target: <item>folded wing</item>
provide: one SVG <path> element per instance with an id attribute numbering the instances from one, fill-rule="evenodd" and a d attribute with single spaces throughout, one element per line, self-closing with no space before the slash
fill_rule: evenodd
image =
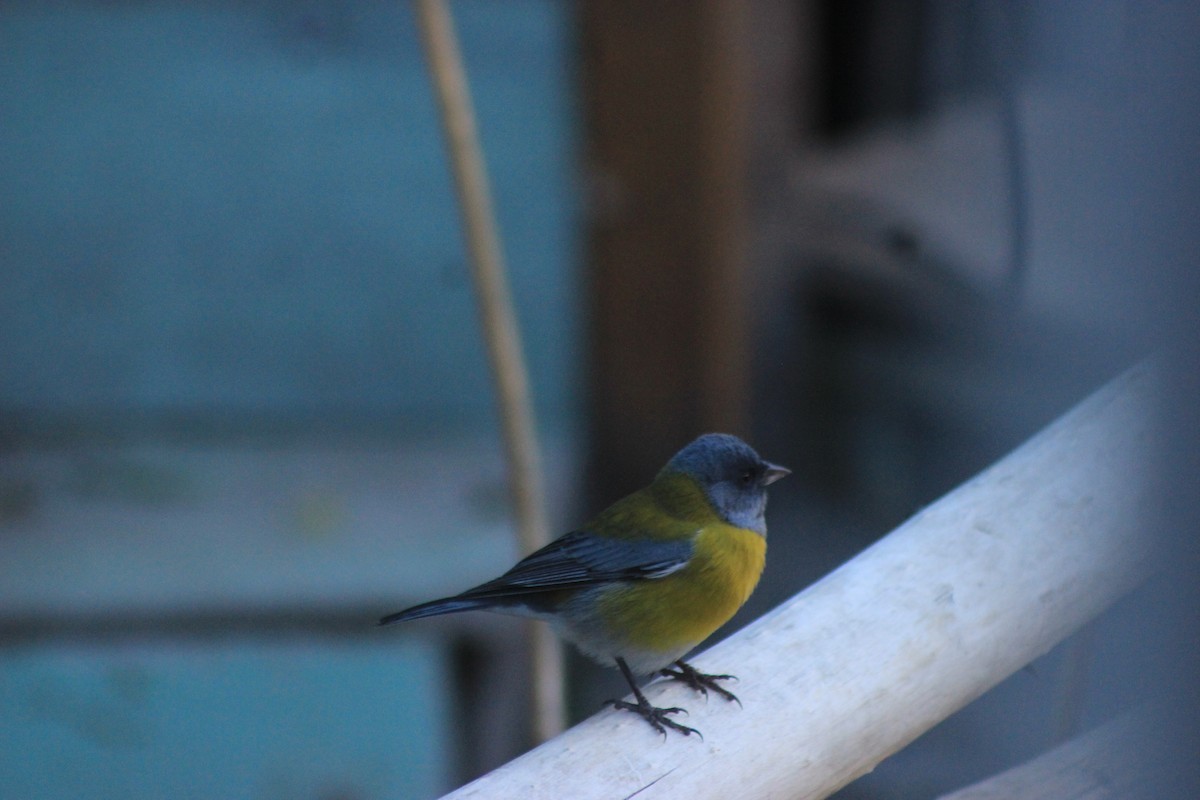
<path id="1" fill-rule="evenodd" d="M 685 567 L 692 554 L 693 546 L 690 540 L 617 539 L 597 536 L 585 530 L 568 533 L 526 557 L 501 576 L 455 596 L 425 603 L 383 618 L 380 625 L 412 619 L 483 608 L 517 605 L 538 605 L 538 596 L 566 590 L 581 589 L 619 581 L 632 581 L 661 578 Z"/>

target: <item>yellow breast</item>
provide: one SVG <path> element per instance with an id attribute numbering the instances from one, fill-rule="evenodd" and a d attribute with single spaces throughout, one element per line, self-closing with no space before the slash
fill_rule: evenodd
<path id="1" fill-rule="evenodd" d="M 703 527 L 694 536 L 695 555 L 686 567 L 664 578 L 643 581 L 620 592 L 614 592 L 603 600 L 602 616 L 614 626 L 612 632 L 635 647 L 664 652 L 684 652 L 702 641 L 733 616 L 755 589 L 765 564 L 766 541 L 760 534 L 713 521 Z"/>

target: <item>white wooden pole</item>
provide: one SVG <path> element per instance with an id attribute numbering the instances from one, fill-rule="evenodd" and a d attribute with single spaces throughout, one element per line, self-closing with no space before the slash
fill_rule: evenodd
<path id="1" fill-rule="evenodd" d="M 1071 740 L 1028 762 L 944 796 L 939 800 L 1062 800 L 1067 797 L 1082 800 L 1123 800 L 1163 796 L 1153 792 L 1155 781 L 1154 770 L 1167 760 L 1155 748 L 1146 746 L 1148 742 L 1154 742 L 1163 722 L 1147 709 L 1129 713 Z"/>
<path id="2" fill-rule="evenodd" d="M 684 706 L 705 737 L 660 736 L 629 712 L 603 711 L 523 756 L 451 794 L 453 798 L 715 798 L 822 798 L 874 768 L 876 764 L 1040 655 L 1144 579 L 1151 569 L 1150 531 L 1143 525 L 1152 515 L 1154 369 L 1143 364 L 1100 391 L 1003 460 L 922 511 L 884 539 L 791 600 L 693 660 L 704 671 L 735 673 L 743 708 L 715 697 L 707 701 L 671 681 L 653 684 L 646 693 L 655 704 Z M 774 524 L 771 536 L 803 536 Z"/>

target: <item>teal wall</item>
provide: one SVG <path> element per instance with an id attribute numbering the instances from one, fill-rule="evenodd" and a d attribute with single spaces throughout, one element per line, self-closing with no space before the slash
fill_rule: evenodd
<path id="1" fill-rule="evenodd" d="M 482 539 L 509 550 L 492 392 L 435 104 L 408 2 L 6 2 L 0 26 L 0 552 L 42 595 L 9 582 L 0 628 L 24 633 L 0 640 L 0 798 L 422 798 L 450 789 L 456 778 L 446 643 L 408 630 L 382 637 L 373 619 L 422 589 L 403 575 L 432 556 Z M 469 71 L 542 426 L 570 428 L 577 410 L 578 319 L 571 4 L 548 0 L 452 2 Z M 127 494 L 84 497 L 25 460 L 50 449 L 70 463 L 93 464 L 74 433 L 117 420 L 156 446 L 139 426 L 159 415 L 211 429 L 215 476 L 236 472 L 224 424 L 267 435 L 361 428 L 385 458 L 413 464 L 411 472 L 377 471 L 329 493 L 348 474 L 341 440 L 291 454 L 288 436 L 271 439 L 280 460 L 234 480 L 231 491 L 138 499 Z M 316 539 L 281 536 L 277 498 L 255 489 L 264 482 L 318 501 L 305 505 Z M 216 608 L 236 619 L 239 639 L 189 625 L 191 611 Z M 80 598 L 78 582 L 46 604 L 45 589 L 64 574 L 83 575 L 95 590 Z M 128 622 L 165 620 L 151 629 L 179 633 L 129 640 Z M 373 435 L 391 429 L 422 434 L 421 446 Z M 164 516 L 138 528 L 120 521 L 152 507 Z M 457 512 L 497 507 L 446 534 Z M 305 621 L 326 632 L 333 618 L 342 637 L 304 636 Z M 173 575 L 187 575 L 209 595 L 185 594 Z M 118 556 L 124 544 L 146 559 L 144 570 Z M 124 486 L 120 472 L 104 468 L 100 486 Z M 453 446 L 471 453 L 465 468 L 445 454 Z M 195 474 L 134 470 L 161 488 L 161 476 Z M 460 559 L 436 581 L 462 580 Z M 240 576 L 237 597 L 222 589 L 231 574 Z M 55 633 L 85 625 L 86 640 Z M 323 546 L 332 556 L 312 562 L 305 554 Z M 289 630 L 271 628 L 282 610 Z"/>
<path id="2" fill-rule="evenodd" d="M 428 798 L 449 788 L 448 695 L 440 679 L 441 655 L 428 641 L 392 639 L 391 644 L 278 641 L 181 644 L 175 641 L 0 649 L 0 796 L 28 800 L 87 798 L 96 800 L 245 798 L 267 800 L 290 798 Z"/>
<path id="3" fill-rule="evenodd" d="M 0 413 L 154 410 L 361 415 L 472 423 L 491 414 L 492 395 L 438 119 L 409 3 L 331 2 L 6 4 L 0 34 L 0 253 L 5 289 L 0 294 Z M 453 3 L 473 89 L 538 401 L 550 418 L 571 414 L 578 335 L 569 4 L 546 0 Z"/>

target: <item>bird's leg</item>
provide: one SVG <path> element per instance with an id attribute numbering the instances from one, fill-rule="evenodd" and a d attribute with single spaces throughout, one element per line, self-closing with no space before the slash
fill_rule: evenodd
<path id="1" fill-rule="evenodd" d="M 682 725 L 668 718 L 668 715 L 681 712 L 687 714 L 684 709 L 677 707 L 662 708 L 651 705 L 637 685 L 631 672 L 623 658 L 617 657 L 616 662 L 630 686 L 637 701 L 633 703 L 621 700 L 607 700 L 604 705 L 611 705 L 615 708 L 634 712 L 644 719 L 661 734 L 666 738 L 666 728 L 670 728 L 686 735 L 695 733 L 702 739 L 704 738 L 697 729 Z"/>
<path id="2" fill-rule="evenodd" d="M 665 669 L 660 670 L 660 674 L 681 682 L 707 697 L 709 689 L 714 691 L 727 700 L 736 702 L 741 706 L 739 698 L 731 692 L 721 686 L 717 681 L 728 680 L 737 680 L 736 676 L 725 674 L 703 674 L 682 660 L 677 660 L 675 664 L 679 670 Z"/>

